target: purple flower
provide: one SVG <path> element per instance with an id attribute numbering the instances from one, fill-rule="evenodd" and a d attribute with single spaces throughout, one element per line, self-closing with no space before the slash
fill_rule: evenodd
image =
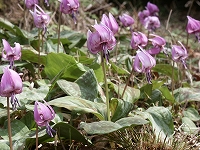
<path id="1" fill-rule="evenodd" d="M 10 61 L 10 67 L 11 69 L 14 65 L 14 60 L 19 60 L 21 57 L 21 47 L 19 43 L 14 43 L 15 45 L 15 47 L 11 47 L 9 43 L 4 39 L 2 39 L 3 46 L 2 57 L 4 59 Z"/>
<path id="2" fill-rule="evenodd" d="M 149 10 L 142 10 L 144 11 L 140 11 L 138 14 L 139 19 L 142 25 L 143 24 L 144 26 L 144 22 L 145 18 L 146 18 L 151 15 L 150 14 Z"/>
<path id="3" fill-rule="evenodd" d="M 115 19 L 111 13 L 109 13 L 109 19 L 104 13 L 101 20 L 101 24 L 103 24 L 107 26 L 113 33 L 114 34 L 116 34 L 118 32 L 118 28 L 119 28 L 118 24 Z"/>
<path id="4" fill-rule="evenodd" d="M 38 0 L 25 0 L 25 4 L 27 8 L 33 10 L 36 3 L 37 4 L 38 4 Z"/>
<path id="5" fill-rule="evenodd" d="M 61 0 L 60 7 L 60 11 L 65 14 L 71 14 L 73 19 L 74 19 L 75 24 L 76 22 L 76 18 L 75 14 L 77 11 L 79 7 L 79 0 Z"/>
<path id="6" fill-rule="evenodd" d="M 153 46 L 153 48 L 149 49 L 147 52 L 152 55 L 156 55 L 157 54 L 162 50 L 163 50 L 165 45 L 166 45 L 166 43 L 165 39 L 159 36 L 154 34 L 149 34 L 155 37 L 148 40 L 151 41 Z"/>
<path id="7" fill-rule="evenodd" d="M 158 18 L 159 17 L 153 16 L 149 16 L 145 18 L 144 23 L 144 27 L 150 31 L 154 31 L 158 28 L 160 27 L 160 22 Z"/>
<path id="8" fill-rule="evenodd" d="M 172 45 L 172 59 L 176 62 L 181 61 L 183 65 L 185 68 L 186 69 L 187 69 L 186 62 L 185 64 L 185 60 L 188 56 L 187 51 L 186 49 L 180 41 L 178 41 L 181 46 L 177 45 Z"/>
<path id="9" fill-rule="evenodd" d="M 105 57 L 108 62 L 109 58 L 109 50 L 113 50 L 113 49 L 116 44 L 116 40 L 114 36 L 112 31 L 106 26 L 102 24 L 96 24 L 93 26 L 95 30 L 96 31 L 92 32 L 89 30 L 88 29 L 87 36 L 87 46 L 90 52 L 94 54 L 96 54 L 101 51 L 103 51 Z"/>
<path id="10" fill-rule="evenodd" d="M 124 15 L 119 16 L 120 21 L 122 22 L 123 26 L 127 27 L 132 25 L 133 23 L 134 25 L 134 19 L 130 16 L 126 14 L 122 14 Z"/>
<path id="11" fill-rule="evenodd" d="M 156 5 L 149 2 L 148 1 L 146 9 L 149 10 L 150 16 L 158 16 L 159 9 L 158 8 Z"/>
<path id="12" fill-rule="evenodd" d="M 45 0 L 45 2 L 47 5 L 48 7 L 49 5 L 49 0 Z"/>
<path id="13" fill-rule="evenodd" d="M 13 70 L 8 68 L 4 68 L 3 71 L 4 72 L 1 79 L 0 91 L 0 95 L 3 97 L 11 97 L 11 103 L 14 111 L 15 110 L 16 110 L 17 103 L 19 105 L 18 99 L 16 98 L 15 94 L 18 94 L 22 92 L 22 81 L 18 73 Z"/>
<path id="14" fill-rule="evenodd" d="M 193 18 L 189 16 L 187 16 L 188 20 L 188 21 L 186 29 L 189 34 L 195 34 L 196 37 L 199 42 L 200 42 L 200 21 Z"/>
<path id="15" fill-rule="evenodd" d="M 37 28 L 43 28 L 43 29 L 46 33 L 47 29 L 47 25 L 49 24 L 50 20 L 50 16 L 41 9 L 43 8 L 39 7 L 36 3 L 34 9 L 33 13 L 30 9 L 31 14 L 32 14 L 34 19 L 34 23 Z"/>
<path id="16" fill-rule="evenodd" d="M 141 72 L 146 74 L 146 77 L 149 84 L 151 84 L 151 68 L 155 66 L 156 64 L 156 60 L 148 53 L 139 46 L 139 48 L 143 51 L 137 51 L 137 53 L 135 57 L 134 64 L 134 70 L 138 72 Z"/>
<path id="17" fill-rule="evenodd" d="M 40 102 L 36 101 L 34 107 L 34 119 L 38 126 L 46 126 L 46 131 L 52 138 L 53 136 L 52 132 L 55 132 L 51 127 L 49 124 L 50 121 L 54 119 L 55 115 L 55 113 L 51 106 L 47 104 L 47 102 L 43 100 L 44 102 L 44 104 Z"/>
<path id="18" fill-rule="evenodd" d="M 145 34 L 144 34 L 140 32 L 133 32 L 132 34 L 131 43 L 131 47 L 134 49 L 138 48 L 138 46 L 139 46 L 143 47 L 147 45 L 148 40 Z"/>

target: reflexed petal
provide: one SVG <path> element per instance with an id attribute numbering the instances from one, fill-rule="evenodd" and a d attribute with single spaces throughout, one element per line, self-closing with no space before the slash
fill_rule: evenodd
<path id="1" fill-rule="evenodd" d="M 148 9 L 150 13 L 150 15 L 155 16 L 158 11 L 159 13 L 159 10 L 157 6 L 156 5 L 149 2 L 148 1 L 146 9 Z"/>
<path id="2" fill-rule="evenodd" d="M 12 48 L 8 42 L 4 39 L 2 39 L 3 47 L 2 57 L 5 59 L 7 59 L 8 54 L 9 55 L 12 55 L 13 53 Z M 6 53 L 6 54 L 5 55 L 5 53 Z"/>
<path id="3" fill-rule="evenodd" d="M 126 14 L 121 15 L 123 16 L 119 16 L 119 18 L 123 25 L 126 27 L 130 26 L 130 25 L 134 24 L 134 19 L 130 16 Z"/>
<path id="4" fill-rule="evenodd" d="M 14 60 L 19 60 L 21 57 L 21 45 L 20 44 L 15 42 L 15 47 L 13 49 L 15 56 L 14 55 Z"/>
<path id="5" fill-rule="evenodd" d="M 142 72 L 142 67 L 141 69 L 140 61 L 138 55 L 136 55 L 134 61 L 134 70 L 138 72 Z"/>
<path id="6" fill-rule="evenodd" d="M 112 30 L 113 34 L 116 34 L 118 32 L 118 28 L 119 28 L 118 24 L 116 20 L 110 12 L 109 14 L 109 18 L 111 26 L 111 32 Z"/>
<path id="7" fill-rule="evenodd" d="M 106 26 L 101 24 L 99 25 L 100 24 L 96 24 L 93 26 L 99 34 L 101 39 L 102 44 L 103 42 L 107 42 L 107 41 L 111 40 L 111 39 L 113 35 L 111 30 Z"/>
<path id="8" fill-rule="evenodd" d="M 200 32 L 200 21 L 193 18 L 189 16 L 187 16 L 188 20 L 188 21 L 186 29 L 188 33 L 191 33 Z"/>

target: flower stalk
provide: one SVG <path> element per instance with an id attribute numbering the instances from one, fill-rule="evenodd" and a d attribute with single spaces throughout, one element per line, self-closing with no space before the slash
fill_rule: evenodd
<path id="1" fill-rule="evenodd" d="M 10 109 L 9 105 L 10 101 L 9 103 L 9 97 L 7 97 L 7 110 L 8 124 L 8 130 L 9 140 L 10 150 L 13 150 L 12 141 L 12 136 L 11 127 L 10 114 Z"/>
<path id="2" fill-rule="evenodd" d="M 62 12 L 60 10 L 59 12 L 58 25 L 58 38 L 57 49 L 57 53 L 59 53 L 59 49 L 60 41 L 60 32 L 61 18 Z"/>
<path id="3" fill-rule="evenodd" d="M 106 99 L 107 113 L 107 120 L 110 121 L 111 120 L 110 117 L 110 108 L 109 104 L 110 106 L 109 101 L 108 86 L 107 80 L 106 73 L 105 61 L 103 55 L 103 51 L 101 51 L 101 54 L 102 68 L 104 76 L 104 80 L 105 88 Z"/>

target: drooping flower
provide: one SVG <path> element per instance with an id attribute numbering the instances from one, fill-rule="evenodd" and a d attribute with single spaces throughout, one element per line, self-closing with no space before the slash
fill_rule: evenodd
<path id="1" fill-rule="evenodd" d="M 54 119 L 55 115 L 55 113 L 53 109 L 47 102 L 43 100 L 45 102 L 43 103 L 36 101 L 34 107 L 34 119 L 38 126 L 43 127 L 41 126 L 46 126 L 46 131 L 52 138 L 53 136 L 52 132 L 55 132 L 51 127 L 49 124 L 50 121 Z"/>
<path id="2" fill-rule="evenodd" d="M 11 69 L 14 65 L 14 60 L 19 60 L 21 57 L 21 48 L 20 44 L 15 42 L 14 45 L 15 43 L 15 47 L 11 47 L 9 43 L 4 39 L 2 39 L 3 46 L 2 57 L 4 59 L 10 61 L 10 67 Z"/>
<path id="3" fill-rule="evenodd" d="M 21 93 L 22 91 L 22 81 L 18 73 L 13 70 L 8 68 L 4 68 L 3 71 L 4 72 L 1 79 L 0 91 L 0 95 L 3 97 L 11 97 L 11 102 L 13 110 L 16 110 L 16 106 L 19 105 L 18 99 L 17 99 L 15 95 Z"/>
<path id="4" fill-rule="evenodd" d="M 199 42 L 200 42 L 200 21 L 193 18 L 189 16 L 187 16 L 188 20 L 188 21 L 186 29 L 189 34 L 195 34 L 196 37 Z"/>
<path id="5" fill-rule="evenodd" d="M 96 31 L 92 32 L 89 30 L 88 29 L 87 36 L 87 46 L 90 52 L 94 54 L 96 54 L 101 51 L 103 51 L 105 57 L 108 62 L 109 58 L 109 51 L 113 49 L 116 44 L 116 40 L 114 36 L 112 31 L 106 26 L 102 24 L 96 24 L 93 26 L 95 30 Z"/>
<path id="6" fill-rule="evenodd" d="M 49 5 L 49 0 L 45 0 L 45 2 L 47 5 L 48 7 Z"/>
<path id="7" fill-rule="evenodd" d="M 27 8 L 33 10 L 36 3 L 37 4 L 38 4 L 38 0 L 25 0 L 25 4 Z"/>
<path id="8" fill-rule="evenodd" d="M 77 13 L 79 6 L 79 0 L 61 0 L 60 5 L 60 11 L 65 14 L 71 14 L 73 19 L 74 19 L 75 24 L 76 22 L 76 15 L 75 14 Z"/>
<path id="9" fill-rule="evenodd" d="M 185 60 L 188 56 L 187 50 L 186 49 L 183 44 L 179 41 L 178 41 L 181 46 L 177 45 L 172 45 L 172 59 L 176 62 L 180 62 L 178 61 L 182 62 L 182 63 L 186 70 L 187 68 L 185 61 Z"/>
<path id="10" fill-rule="evenodd" d="M 143 51 L 137 51 L 137 53 L 135 57 L 134 64 L 134 70 L 138 72 L 144 73 L 146 74 L 146 78 L 149 84 L 151 84 L 151 68 L 155 66 L 156 64 L 156 60 L 148 53 L 139 46 L 139 48 Z"/>
<path id="11" fill-rule="evenodd" d="M 132 34 L 131 43 L 131 47 L 134 49 L 138 48 L 138 46 L 139 46 L 143 47 L 147 45 L 148 39 L 145 34 L 144 34 L 140 32 L 133 32 Z"/>
<path id="12" fill-rule="evenodd" d="M 160 22 L 158 17 L 154 16 L 149 16 L 145 18 L 144 23 L 144 27 L 150 31 L 155 31 L 156 29 L 160 27 Z"/>
<path id="13" fill-rule="evenodd" d="M 146 8 L 148 11 L 149 9 L 150 16 L 158 16 L 159 9 L 158 8 L 155 4 L 148 2 Z"/>
<path id="14" fill-rule="evenodd" d="M 152 55 L 156 55 L 157 54 L 162 50 L 163 50 L 165 45 L 166 45 L 166 43 L 165 39 L 159 36 L 154 34 L 150 34 L 150 35 L 155 37 L 152 38 L 148 40 L 151 41 L 153 46 L 151 49 L 147 50 L 148 53 Z"/>
<path id="15" fill-rule="evenodd" d="M 142 10 L 144 11 L 140 11 L 138 14 L 139 19 L 142 25 L 143 24 L 144 26 L 144 22 L 145 18 L 146 18 L 151 15 L 150 14 L 149 10 Z"/>
<path id="16" fill-rule="evenodd" d="M 120 21 L 122 22 L 123 26 L 127 27 L 132 25 L 133 23 L 134 25 L 134 19 L 130 16 L 126 14 L 122 14 L 124 15 L 119 16 Z"/>
<path id="17" fill-rule="evenodd" d="M 29 10 L 31 11 L 30 12 L 33 16 L 35 26 L 38 28 L 42 28 L 46 34 L 47 28 L 48 23 L 49 25 L 50 20 L 50 16 L 46 13 L 44 11 L 41 7 L 36 4 L 35 3 L 34 11 Z"/>
<path id="18" fill-rule="evenodd" d="M 119 31 L 118 30 L 119 27 L 117 22 L 111 13 L 109 13 L 109 17 L 107 17 L 104 13 L 101 20 L 101 24 L 103 24 L 107 26 L 113 33 L 114 34 L 115 34 Z"/>

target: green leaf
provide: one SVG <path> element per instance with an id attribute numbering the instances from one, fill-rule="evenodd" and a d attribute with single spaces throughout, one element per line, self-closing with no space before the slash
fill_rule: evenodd
<path id="1" fill-rule="evenodd" d="M 74 82 L 67 81 L 62 79 L 57 81 L 58 86 L 68 95 L 73 96 L 80 97 L 87 100 L 93 101 L 97 98 L 98 94 L 98 85 L 97 80 L 95 76 L 94 71 L 90 69 L 90 70 L 87 71 L 80 77 Z M 89 85 L 91 86 L 86 86 Z"/>
<path id="2" fill-rule="evenodd" d="M 174 98 L 169 90 L 166 86 L 163 86 L 159 88 L 159 89 L 164 97 L 170 102 L 173 103 L 175 102 L 175 98 Z"/>
<path id="3" fill-rule="evenodd" d="M 187 117 L 183 117 L 182 120 L 183 125 L 182 130 L 183 128 L 184 132 L 187 132 L 189 134 L 193 134 L 198 132 L 199 128 L 197 127 L 196 126 L 193 121 L 189 118 Z"/>
<path id="4" fill-rule="evenodd" d="M 45 68 L 45 72 L 46 74 L 50 79 L 51 80 L 65 68 L 66 68 L 65 71 L 61 77 L 63 79 L 76 80 L 78 78 L 86 71 L 83 65 L 77 62 L 76 61 L 72 56 L 66 54 L 60 53 L 59 54 L 53 53 L 49 53 L 47 56 L 47 60 Z"/>
<path id="5" fill-rule="evenodd" d="M 98 94 L 98 84 L 97 79 L 95 75 L 93 70 L 91 69 L 88 70 L 88 71 L 84 73 L 81 77 L 80 77 L 74 82 L 77 83 L 79 85 L 81 93 L 81 97 L 88 100 L 93 101 L 97 98 Z"/>
<path id="6" fill-rule="evenodd" d="M 191 108 L 187 108 L 187 109 L 183 111 L 183 115 L 186 117 L 187 117 L 193 121 L 199 121 L 200 120 L 200 116 L 198 112 L 195 108 L 189 107 Z"/>
<path id="7" fill-rule="evenodd" d="M 4 18 L 1 18 L 0 16 L 0 27 L 5 29 L 13 33 L 14 35 L 15 33 L 14 28 L 13 30 L 14 25 Z"/>
<path id="8" fill-rule="evenodd" d="M 10 150 L 10 147 L 5 143 L 8 143 L 8 141 L 4 140 L 0 140 L 0 146 L 1 150 Z"/>
<path id="9" fill-rule="evenodd" d="M 115 122 L 116 123 L 109 121 L 103 121 L 88 123 L 83 122 L 80 124 L 80 128 L 82 128 L 89 134 L 107 134 L 115 131 L 120 130 L 127 127 L 132 126 L 143 125 L 148 123 L 148 121 L 144 119 L 140 116 L 135 116 L 133 117 L 129 117 L 123 118 Z"/>
<path id="10" fill-rule="evenodd" d="M 77 83 L 68 81 L 66 80 L 61 79 L 57 81 L 58 86 L 68 95 L 70 96 L 81 97 L 81 91 L 79 85 Z"/>
<path id="11" fill-rule="evenodd" d="M 141 94 L 140 95 L 141 98 L 146 98 L 144 97 L 150 98 L 150 97 L 152 94 L 152 86 L 153 88 L 152 84 L 147 84 L 142 87 L 140 89 Z"/>
<path id="12" fill-rule="evenodd" d="M 28 103 L 29 102 L 35 101 L 38 100 L 43 100 L 46 96 L 49 90 L 49 87 L 47 86 L 42 86 L 40 87 L 36 89 L 37 88 L 32 88 L 32 89 L 27 87 L 23 87 L 23 92 L 19 94 L 16 95 L 16 96 L 21 103 L 23 105 Z"/>
<path id="13" fill-rule="evenodd" d="M 193 101 L 197 101 L 198 102 L 200 101 L 199 96 L 200 98 L 200 93 L 199 88 L 180 88 L 175 90 L 174 91 L 174 95 L 176 102 L 181 103 Z"/>
<path id="14" fill-rule="evenodd" d="M 0 118 L 7 116 L 7 110 L 5 109 L 0 108 Z M 6 101 L 6 99 L 3 100 Z"/>
<path id="15" fill-rule="evenodd" d="M 21 50 L 22 54 L 21 59 L 24 60 L 34 63 L 39 63 L 38 52 L 31 47 L 27 47 L 23 46 L 22 48 L 22 52 Z M 45 65 L 46 63 L 46 56 L 45 54 L 41 54 L 40 57 L 40 64 L 41 64 Z"/>
<path id="16" fill-rule="evenodd" d="M 138 89 L 132 88 L 134 87 L 127 86 L 123 97 L 123 100 L 128 102 L 133 103 L 137 101 L 139 99 L 140 95 L 140 90 Z M 111 87 L 112 85 L 116 93 L 120 92 L 119 93 L 121 97 L 125 86 L 124 84 L 117 85 L 111 82 L 108 84 L 111 84 Z"/>
<path id="17" fill-rule="evenodd" d="M 14 149 L 22 149 L 23 145 L 24 146 L 26 138 L 28 138 L 30 132 L 28 128 L 24 123 L 19 120 L 13 120 L 11 123 L 12 136 L 13 146 Z M 4 129 L 0 128 L 0 135 L 3 139 L 8 141 L 9 139 L 7 131 L 7 127 Z"/>
<path id="18" fill-rule="evenodd" d="M 22 121 L 29 129 L 30 131 L 33 127 L 34 129 L 35 124 L 36 124 L 34 120 L 33 111 L 30 111 L 25 114 L 27 115 L 25 115 L 19 120 Z"/>
<path id="19" fill-rule="evenodd" d="M 173 69 L 173 77 L 174 81 L 178 81 L 178 72 L 177 68 L 174 67 L 169 64 L 156 64 L 156 66 L 152 68 L 153 71 L 161 73 L 168 76 L 172 78 L 172 67 Z"/>
<path id="20" fill-rule="evenodd" d="M 174 130 L 173 122 L 171 113 L 167 108 L 163 107 L 159 107 L 153 106 L 155 107 L 151 107 L 146 110 L 146 114 L 147 112 L 148 114 L 147 116 L 151 123 L 155 132 L 157 139 L 161 139 L 159 140 L 163 141 L 166 139 L 169 140 L 169 137 L 173 134 Z"/>
<path id="21" fill-rule="evenodd" d="M 134 115 L 133 117 L 128 117 L 122 118 L 116 121 L 115 123 L 116 123 L 122 126 L 123 127 L 135 126 L 139 125 L 143 125 L 149 123 L 149 121 L 145 120 L 145 119 L 138 115 Z"/>
<path id="22" fill-rule="evenodd" d="M 106 117 L 105 117 L 107 113 L 106 112 L 106 105 L 103 103 L 98 103 L 86 100 L 79 97 L 67 96 L 59 98 L 58 98 L 48 102 L 51 105 L 58 107 L 62 107 L 70 110 L 71 111 L 78 113 L 92 113 L 96 116 L 101 120 L 105 120 Z"/>
<path id="23" fill-rule="evenodd" d="M 69 141 L 69 139 L 74 140 L 78 142 L 82 142 L 84 144 L 88 144 L 88 142 L 82 134 L 75 128 L 69 124 L 65 122 L 60 122 L 55 124 L 51 127 L 55 130 L 56 130 L 60 137 L 60 138 L 64 139 L 68 139 Z M 46 133 L 46 128 L 44 127 L 39 130 L 38 134 L 39 140 L 38 138 L 39 143 L 45 143 L 49 141 L 53 141 L 55 139 L 51 137 Z M 29 134 L 29 138 L 27 138 L 26 143 L 26 145 L 31 146 L 31 145 L 35 145 L 35 132 L 31 132 L 33 133 Z"/>
<path id="24" fill-rule="evenodd" d="M 123 68 L 121 67 L 119 67 L 112 62 L 110 62 L 112 70 L 114 71 L 119 75 L 129 75 L 129 72 Z"/>
<path id="25" fill-rule="evenodd" d="M 112 116 L 111 120 L 114 121 L 116 121 L 121 118 L 126 117 L 127 117 L 129 113 L 133 108 L 133 103 L 132 103 L 125 101 L 124 101 L 120 99 L 112 98 L 114 99 L 111 99 L 110 105 Z"/>

